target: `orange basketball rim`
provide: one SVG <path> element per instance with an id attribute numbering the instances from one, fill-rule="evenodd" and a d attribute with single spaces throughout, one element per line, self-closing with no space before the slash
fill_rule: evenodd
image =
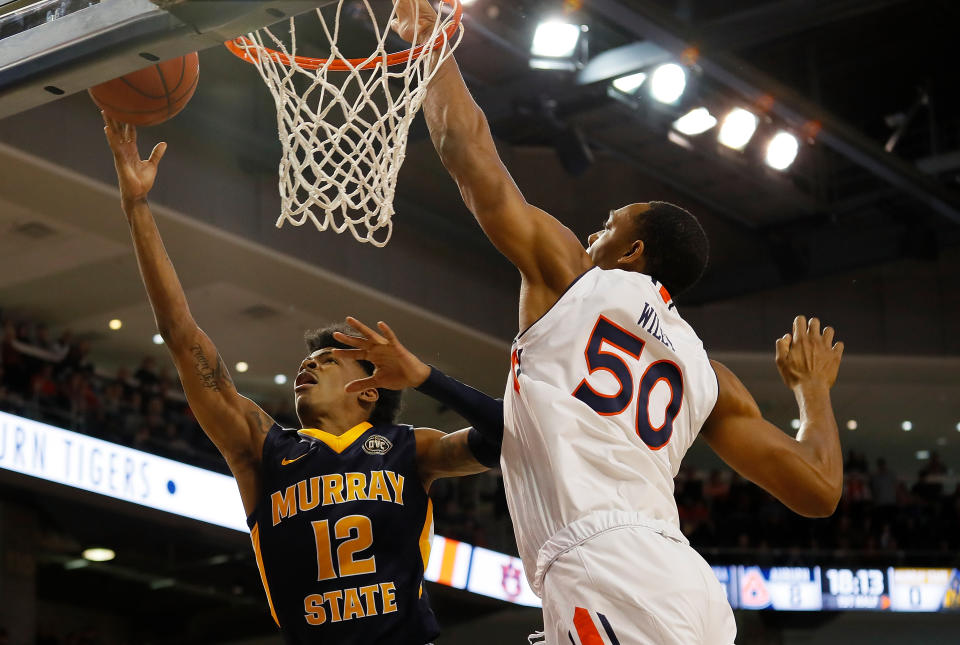
<path id="1" fill-rule="evenodd" d="M 327 58 L 317 58 L 297 55 L 292 57 L 280 51 L 264 47 L 263 49 L 274 61 L 287 66 L 292 65 L 291 61 L 303 69 L 316 70 L 325 66 L 332 71 L 349 71 L 357 69 L 373 69 L 385 61 L 378 57 L 340 59 L 331 61 Z M 462 5 L 460 0 L 441 0 L 453 8 L 449 24 L 433 42 L 419 45 L 396 53 L 388 54 L 385 58 L 386 66 L 392 66 L 415 59 L 452 39 L 460 25 L 462 17 Z M 255 57 L 260 53 L 249 51 L 255 48 L 255 44 L 244 35 L 223 43 L 237 57 L 250 63 L 256 63 Z"/>

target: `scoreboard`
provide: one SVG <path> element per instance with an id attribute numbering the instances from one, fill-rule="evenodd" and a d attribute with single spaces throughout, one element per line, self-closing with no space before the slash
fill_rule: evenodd
<path id="1" fill-rule="evenodd" d="M 731 606 L 736 609 L 767 610 L 811 611 L 960 612 L 960 568 L 884 568 L 759 567 L 741 566 L 713 567 L 714 572 L 727 592 Z M 730 589 L 734 589 L 738 592 L 731 596 Z"/>
<path id="2" fill-rule="evenodd" d="M 833 610 L 869 610 L 882 611 L 891 609 L 891 599 L 886 571 L 879 569 L 867 568 L 863 569 L 832 568 L 824 570 L 822 592 L 824 609 Z"/>

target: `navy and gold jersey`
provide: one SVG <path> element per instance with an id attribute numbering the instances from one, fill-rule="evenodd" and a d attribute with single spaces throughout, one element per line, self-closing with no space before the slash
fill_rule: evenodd
<path id="1" fill-rule="evenodd" d="M 338 437 L 316 429 L 295 430 L 272 426 L 265 440 L 261 462 L 262 488 L 257 508 L 247 521 L 271 612 L 288 644 L 311 645 L 427 644 L 440 632 L 422 583 L 433 531 L 432 506 L 417 472 L 415 431 L 409 426 L 377 426 L 364 422 Z"/>

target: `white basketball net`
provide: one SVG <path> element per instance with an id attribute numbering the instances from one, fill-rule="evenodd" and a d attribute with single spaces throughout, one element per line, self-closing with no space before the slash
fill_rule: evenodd
<path id="1" fill-rule="evenodd" d="M 331 25 L 318 8 L 316 12 L 331 46 L 325 62 L 314 70 L 303 66 L 310 61 L 298 60 L 294 18 L 289 19 L 289 45 L 267 28 L 248 34 L 246 39 L 232 42 L 247 54 L 245 58 L 256 65 L 275 101 L 282 152 L 278 178 L 283 210 L 275 225 L 279 228 L 286 222 L 298 227 L 311 220 L 321 232 L 330 228 L 339 234 L 348 229 L 356 239 L 382 248 L 392 235 L 393 201 L 397 176 L 404 160 L 409 127 L 425 96 L 428 82 L 459 43 L 464 30 L 457 24 L 451 38 L 445 32 L 455 21 L 440 1 L 429 38 L 416 37 L 416 42 L 436 43 L 432 51 L 416 57 L 413 49 L 392 67 L 387 64 L 389 52 L 384 48 L 396 10 L 395 5 L 383 27 L 379 25 L 368 0 L 357 0 L 347 6 L 352 10 L 366 12 L 378 43 L 376 50 L 361 62 L 346 58 L 337 46 L 345 0 L 339 0 Z M 348 68 L 344 72 L 331 69 L 338 65 Z M 360 67 L 377 61 L 370 70 Z"/>

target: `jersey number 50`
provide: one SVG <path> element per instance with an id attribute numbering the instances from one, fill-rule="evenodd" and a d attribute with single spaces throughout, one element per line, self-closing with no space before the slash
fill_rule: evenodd
<path id="1" fill-rule="evenodd" d="M 645 345 L 643 340 L 600 315 L 584 352 L 589 374 L 603 369 L 616 378 L 620 386 L 615 394 L 598 393 L 584 377 L 572 394 L 588 405 L 600 415 L 611 416 L 623 413 L 633 399 L 635 390 L 633 373 L 620 355 L 604 349 L 604 344 L 610 345 L 639 360 Z M 679 367 L 671 361 L 661 360 L 650 364 L 640 378 L 637 399 L 636 432 L 648 447 L 656 451 L 668 443 L 673 431 L 673 424 L 681 408 L 683 395 L 683 378 Z M 653 427 L 649 417 L 650 396 L 656 384 L 662 380 L 670 387 L 671 397 L 665 411 L 663 423 L 658 427 Z"/>

